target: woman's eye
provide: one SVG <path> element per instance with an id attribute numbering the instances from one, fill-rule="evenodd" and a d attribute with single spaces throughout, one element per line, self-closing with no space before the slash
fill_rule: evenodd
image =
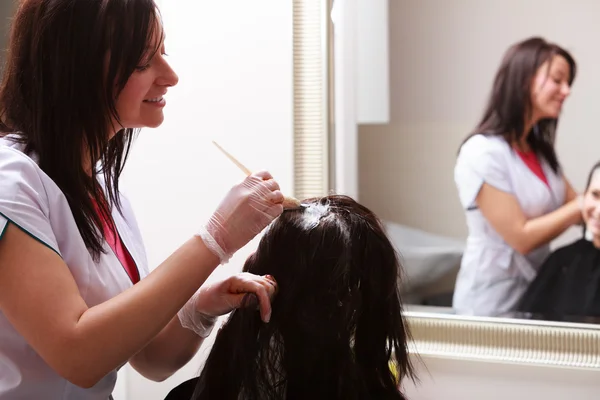
<path id="1" fill-rule="evenodd" d="M 142 72 L 149 68 L 150 66 L 150 64 L 146 64 L 144 65 L 138 66 L 137 65 L 136 70 Z"/>

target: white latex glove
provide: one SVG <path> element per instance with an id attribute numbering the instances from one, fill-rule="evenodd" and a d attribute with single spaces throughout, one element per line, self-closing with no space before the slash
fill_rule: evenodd
<path id="1" fill-rule="evenodd" d="M 246 244 L 283 212 L 283 203 L 284 198 L 277 183 L 268 172 L 258 172 L 249 176 L 242 182 L 232 188 L 222 201 L 206 225 L 198 233 L 210 250 L 218 256 L 222 264 L 225 264 L 234 253 Z"/>
<path id="2" fill-rule="evenodd" d="M 248 273 L 240 273 L 230 277 L 208 284 L 203 285 L 184 306 L 178 313 L 178 317 L 182 326 L 193 331 L 198 335 L 204 338 L 210 335 L 217 317 L 242 306 L 254 307 L 259 306 L 261 317 L 264 322 L 269 322 L 271 315 L 271 298 L 276 294 L 277 286 L 275 279 L 268 275 L 263 277 Z M 244 302 L 245 296 L 256 296 L 251 298 Z"/>

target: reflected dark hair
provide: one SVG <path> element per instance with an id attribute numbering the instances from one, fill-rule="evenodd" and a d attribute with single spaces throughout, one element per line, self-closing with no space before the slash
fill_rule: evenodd
<path id="1" fill-rule="evenodd" d="M 585 194 L 587 193 L 589 189 L 595 172 L 600 169 L 600 161 L 597 161 L 591 169 L 588 175 L 588 176 L 584 191 L 583 193 Z M 584 224 L 582 224 L 582 229 L 584 238 L 587 230 L 587 226 L 584 222 Z"/>
<path id="2" fill-rule="evenodd" d="M 101 216 L 110 218 L 110 210 L 113 204 L 120 210 L 118 192 L 120 175 L 123 169 L 134 134 L 134 129 L 122 129 L 110 140 L 112 120 L 119 121 L 115 104 L 117 98 L 131 75 L 144 61 L 158 50 L 152 43 L 153 38 L 162 37 L 160 16 L 153 0 L 26 0 L 21 1 L 13 22 L 0 94 L 0 137 L 12 133 L 25 147 L 27 154 L 37 154 L 40 167 L 57 185 L 65 195 L 85 244 L 92 255 L 97 258 L 102 251 L 101 217 L 95 212 L 93 200 L 98 204 Z M 97 174 L 103 174 L 107 193 L 102 193 Z M 96 164 L 101 164 L 102 168 L 97 171 Z"/>
<path id="3" fill-rule="evenodd" d="M 398 257 L 380 222 L 372 212 L 349 197 L 330 196 L 305 201 L 310 207 L 285 212 L 273 223 L 260 242 L 258 249 L 246 262 L 243 270 L 259 275 L 271 274 L 278 283 L 279 290 L 272 304 L 272 317 L 268 324 L 263 323 L 256 309 L 244 308 L 234 311 L 218 335 L 197 384 L 193 399 L 250 400 L 317 399 L 405 399 L 391 370 L 391 364 L 402 378 L 415 378 L 408 353 L 409 331 L 403 319 L 399 285 L 401 269 Z"/>
<path id="4" fill-rule="evenodd" d="M 592 168 L 589 173 L 587 180 L 587 182 L 585 188 L 584 193 L 588 191 L 591 184 L 592 179 L 594 174 L 596 171 L 596 170 L 600 169 L 600 161 L 598 161 Z"/>
<path id="5" fill-rule="evenodd" d="M 539 67 L 556 55 L 563 56 L 570 66 L 569 86 L 573 83 L 576 75 L 576 62 L 569 52 L 562 48 L 539 37 L 533 37 L 512 45 L 505 54 L 495 78 L 491 95 L 483 116 L 475 131 L 469 135 L 465 141 L 477 134 L 483 134 L 493 136 L 502 136 L 508 143 L 519 142 L 525 134 L 525 127 L 528 114 L 532 110 L 531 97 L 531 86 L 536 73 Z M 554 172 L 558 173 L 560 167 L 554 147 L 558 119 L 542 119 L 532 129 L 538 132 L 527 132 L 527 141 L 532 150 L 546 160 Z"/>

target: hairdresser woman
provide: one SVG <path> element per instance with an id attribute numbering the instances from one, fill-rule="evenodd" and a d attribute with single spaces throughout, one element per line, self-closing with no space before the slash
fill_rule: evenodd
<path id="1" fill-rule="evenodd" d="M 576 65 L 571 55 L 563 49 L 540 38 L 532 38 L 516 44 L 508 50 L 496 75 L 490 100 L 480 124 L 461 146 L 455 168 L 455 180 L 462 205 L 465 211 L 469 233 L 454 293 L 453 306 L 458 314 L 488 316 L 506 316 L 513 310 L 549 252 L 549 242 L 581 219 L 576 193 L 563 173 L 554 148 L 554 142 L 558 118 L 575 76 Z"/>
<path id="2" fill-rule="evenodd" d="M 0 142 L 0 399 L 109 399 L 114 386 L 118 368 L 128 362 L 147 379 L 164 380 L 191 359 L 209 332 L 216 316 L 238 307 L 245 293 L 254 293 L 259 300 L 262 318 L 268 321 L 275 284 L 270 278 L 242 274 L 199 289 L 211 272 L 249 241 L 281 213 L 283 197 L 275 180 L 266 172 L 254 174 L 228 192 L 208 222 L 199 227 L 199 231 L 150 274 L 141 236 L 129 203 L 118 191 L 119 178 L 135 128 L 159 126 L 162 122 L 166 91 L 179 80 L 165 59 L 164 34 L 153 0 L 22 0 L 14 19 L 0 94 L 1 137 Z M 198 181 L 199 190 L 212 190 Z"/>

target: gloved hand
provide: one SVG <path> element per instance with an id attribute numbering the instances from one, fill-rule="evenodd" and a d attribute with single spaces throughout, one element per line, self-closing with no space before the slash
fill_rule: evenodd
<path id="1" fill-rule="evenodd" d="M 283 212 L 283 202 L 284 198 L 277 183 L 268 172 L 259 172 L 249 176 L 241 183 L 233 187 L 222 201 L 206 225 L 198 233 L 210 250 L 218 256 L 222 264 L 225 264 L 234 253 L 246 244 Z"/>
<path id="2" fill-rule="evenodd" d="M 273 277 L 268 275 L 263 277 L 248 273 L 240 273 L 230 277 L 208 284 L 203 285 L 184 306 L 178 313 L 178 317 L 182 326 L 193 331 L 198 335 L 204 338 L 208 336 L 212 330 L 217 317 L 242 306 L 245 296 L 256 296 L 245 303 L 246 306 L 256 307 L 258 301 L 261 317 L 264 322 L 269 322 L 271 314 L 271 299 L 276 293 L 277 285 Z"/>

